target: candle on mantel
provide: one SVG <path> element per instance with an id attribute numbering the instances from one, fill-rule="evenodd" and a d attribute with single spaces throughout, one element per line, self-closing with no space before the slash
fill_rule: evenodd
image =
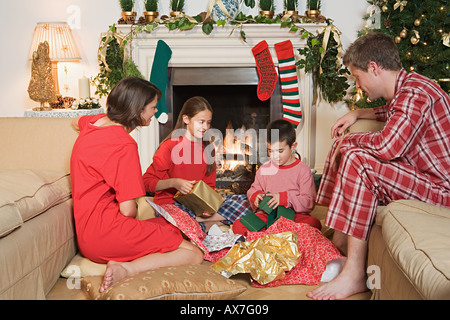
<path id="1" fill-rule="evenodd" d="M 88 78 L 84 76 L 83 77 L 79 79 L 79 98 L 82 99 L 90 98 L 90 82 Z"/>

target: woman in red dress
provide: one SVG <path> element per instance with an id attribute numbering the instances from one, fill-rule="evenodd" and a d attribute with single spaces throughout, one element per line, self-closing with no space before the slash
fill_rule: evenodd
<path id="1" fill-rule="evenodd" d="M 161 91 L 148 81 L 133 77 L 128 77 L 119 82 L 113 89 L 107 99 L 107 114 L 80 117 L 73 121 L 73 126 L 81 133 L 74 145 L 71 160 L 71 173 L 75 223 L 79 249 L 84 256 L 97 263 L 108 263 L 101 289 L 101 292 L 128 275 L 166 266 L 201 263 L 204 255 L 196 246 L 183 239 L 181 232 L 162 218 L 140 221 L 135 218 L 137 211 L 135 199 L 145 195 L 142 174 L 136 141 L 128 134 L 138 126 L 148 126 L 156 110 L 156 105 L 161 96 Z"/>

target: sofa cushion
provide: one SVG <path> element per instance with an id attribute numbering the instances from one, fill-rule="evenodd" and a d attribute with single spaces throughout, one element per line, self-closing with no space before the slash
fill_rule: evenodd
<path id="1" fill-rule="evenodd" d="M 22 225 L 23 221 L 18 209 L 14 202 L 5 200 L 0 198 L 0 238 L 6 236 L 14 230 Z"/>
<path id="2" fill-rule="evenodd" d="M 450 236 L 448 232 L 450 225 L 450 209 L 430 205 L 417 201 L 404 200 L 391 203 L 380 213 L 377 223 L 382 225 L 383 237 L 389 252 L 400 268 L 407 276 L 412 284 L 424 299 L 448 299 L 450 292 Z"/>
<path id="3" fill-rule="evenodd" d="M 51 207 L 63 202 L 70 198 L 71 194 L 70 179 L 69 174 L 49 171 L 36 172 L 32 170 L 6 170 L 2 169 L 0 172 L 0 226 L 10 225 L 14 222 L 18 228 L 24 222 L 44 212 Z"/>

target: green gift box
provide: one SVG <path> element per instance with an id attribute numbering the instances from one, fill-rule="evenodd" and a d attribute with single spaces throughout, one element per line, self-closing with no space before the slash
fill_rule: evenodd
<path id="1" fill-rule="evenodd" d="M 272 197 L 266 196 L 260 202 L 258 208 L 261 209 L 268 214 L 272 213 L 275 210 L 272 208 L 267 204 L 269 200 L 273 198 Z"/>
<path id="2" fill-rule="evenodd" d="M 277 210 L 276 210 L 272 211 L 272 212 L 268 214 L 268 218 L 266 226 L 269 227 L 278 219 L 277 214 Z"/>
<path id="3" fill-rule="evenodd" d="M 253 212 L 249 212 L 249 213 L 240 219 L 241 223 L 249 230 L 255 232 L 259 231 L 264 227 L 266 226 L 266 223 L 261 219 Z"/>
<path id="4" fill-rule="evenodd" d="M 290 220 L 294 221 L 295 213 L 293 210 L 282 206 L 279 206 L 275 209 L 271 208 L 267 203 L 270 201 L 271 197 L 267 196 L 263 198 L 258 207 L 260 209 L 261 209 L 268 214 L 267 228 L 268 227 L 269 227 L 282 216 Z"/>
<path id="5" fill-rule="evenodd" d="M 281 206 L 279 206 L 275 209 L 268 206 L 267 203 L 272 197 L 265 196 L 259 205 L 258 208 L 262 210 L 268 214 L 268 219 L 266 223 L 261 219 L 253 212 L 248 213 L 247 215 L 241 218 L 241 222 L 245 227 L 251 231 L 255 232 L 260 230 L 265 227 L 269 227 L 275 222 L 282 216 L 290 220 L 294 221 L 295 214 L 294 210 Z"/>
<path id="6" fill-rule="evenodd" d="M 269 227 L 282 216 L 290 220 L 294 221 L 295 215 L 295 211 L 291 209 L 287 208 L 283 206 L 278 206 L 276 210 L 275 210 L 270 214 L 269 215 L 267 225 L 267 227 Z"/>

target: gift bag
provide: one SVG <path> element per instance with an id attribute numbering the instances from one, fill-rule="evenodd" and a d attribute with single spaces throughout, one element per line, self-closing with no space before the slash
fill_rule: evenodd
<path id="1" fill-rule="evenodd" d="M 224 198 L 217 192 L 204 182 L 205 181 L 200 180 L 194 184 L 193 188 L 189 194 L 182 194 L 178 192 L 174 195 L 174 200 L 182 204 L 194 212 L 197 216 L 201 216 L 205 212 L 211 214 L 217 212 L 220 207 L 224 201 Z"/>

